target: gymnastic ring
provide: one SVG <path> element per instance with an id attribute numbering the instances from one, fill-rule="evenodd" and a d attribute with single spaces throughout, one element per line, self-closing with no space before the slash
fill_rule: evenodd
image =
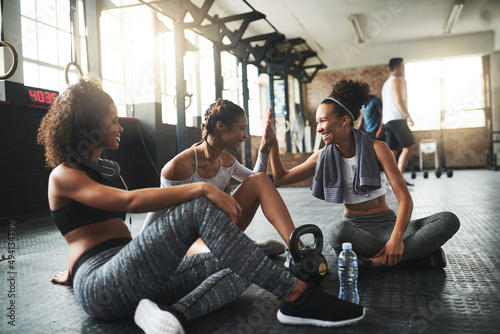
<path id="1" fill-rule="evenodd" d="M 7 79 L 11 77 L 15 72 L 17 68 L 18 62 L 18 55 L 16 49 L 9 43 L 4 41 L 0 41 L 0 46 L 4 46 L 8 48 L 11 52 L 13 57 L 13 62 L 11 67 L 7 73 L 2 75 L 0 75 L 0 79 Z"/>
<path id="2" fill-rule="evenodd" d="M 188 97 L 189 99 L 188 105 L 184 107 L 186 108 L 184 109 L 188 109 L 190 106 L 192 102 L 192 98 L 193 94 L 190 94 L 186 93 L 184 97 Z M 173 96 L 173 103 L 175 107 L 177 107 L 176 104 L 176 96 Z"/>
<path id="3" fill-rule="evenodd" d="M 286 120 L 285 121 L 285 132 L 289 132 L 290 130 L 290 121 Z"/>
<path id="4" fill-rule="evenodd" d="M 68 86 L 69 85 L 70 85 L 68 74 L 69 72 L 69 68 L 73 65 L 76 67 L 81 77 L 83 76 L 83 72 L 79 64 L 75 62 L 72 61 L 68 63 L 65 68 L 65 80 Z"/>

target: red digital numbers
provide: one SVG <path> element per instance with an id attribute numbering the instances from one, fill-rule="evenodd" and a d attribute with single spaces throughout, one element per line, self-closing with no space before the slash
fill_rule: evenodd
<path id="1" fill-rule="evenodd" d="M 28 89 L 28 92 L 30 96 L 30 99 L 33 101 L 38 101 L 36 91 L 32 90 L 33 89 Z"/>
<path id="2" fill-rule="evenodd" d="M 55 100 L 57 96 L 57 92 L 42 91 L 40 90 L 28 89 L 29 96 L 32 102 L 37 103 L 50 104 Z"/>

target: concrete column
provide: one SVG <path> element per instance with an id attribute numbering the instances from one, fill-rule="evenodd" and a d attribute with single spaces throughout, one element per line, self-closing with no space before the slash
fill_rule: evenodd
<path id="1" fill-rule="evenodd" d="M 249 137 L 245 141 L 245 166 L 250 169 L 252 169 L 252 154 L 251 150 L 252 150 L 251 144 L 250 127 L 251 127 L 249 115 L 249 98 L 248 79 L 247 62 L 241 62 L 242 72 L 242 85 L 243 105 L 247 118 L 247 130 Z"/>
<path id="2" fill-rule="evenodd" d="M 101 56 L 100 33 L 100 7 L 99 9 L 96 0 L 88 0 L 83 3 L 86 8 L 87 20 L 88 56 L 89 72 L 101 78 L 102 78 L 102 65 Z"/>
<path id="3" fill-rule="evenodd" d="M 222 72 L 221 57 L 221 49 L 219 45 L 215 43 L 214 43 L 213 47 L 214 61 L 215 84 L 215 95 L 216 99 L 222 99 L 223 97 L 223 85 L 224 87 L 223 80 Z"/>
<path id="4" fill-rule="evenodd" d="M 177 115 L 177 125 L 176 129 L 177 133 L 177 143 L 176 152 L 179 153 L 186 149 L 186 131 L 185 106 L 186 84 L 184 78 L 184 64 L 185 44 L 184 29 L 175 23 L 174 25 L 175 56 L 176 62 L 176 93 Z"/>
<path id="5" fill-rule="evenodd" d="M 500 49 L 491 54 L 491 91 L 492 123 L 492 129 L 495 131 L 500 131 Z M 499 158 L 500 156 L 500 143 L 495 143 L 497 144 L 493 144 L 493 150 L 497 157 L 497 165 L 500 164 Z M 496 138 L 500 138 L 500 134 L 493 137 Z"/>

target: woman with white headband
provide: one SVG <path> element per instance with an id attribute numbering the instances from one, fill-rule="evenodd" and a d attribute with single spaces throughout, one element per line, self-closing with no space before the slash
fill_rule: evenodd
<path id="1" fill-rule="evenodd" d="M 289 170 L 285 170 L 280 158 L 276 136 L 271 141 L 270 161 L 275 185 L 292 184 L 314 176 L 311 188 L 313 196 L 331 203 L 343 203 L 345 209 L 343 219 L 332 224 L 329 232 L 331 245 L 336 253 L 340 253 L 343 242 L 351 242 L 354 250 L 360 259 L 361 270 L 384 266 L 393 266 L 405 261 L 438 268 L 446 267 L 446 259 L 441 246 L 456 233 L 460 225 L 458 218 L 452 213 L 444 212 L 410 221 L 413 208 L 413 202 L 402 175 L 390 150 L 384 142 L 371 139 L 358 129 L 353 128 L 354 122 L 359 116 L 361 107 L 368 103 L 369 84 L 343 79 L 334 85 L 330 96 L 321 102 L 316 112 L 316 121 L 317 131 L 325 143 L 325 147 L 314 153 L 303 163 Z M 396 213 L 389 208 L 385 198 L 387 180 L 394 192 L 399 204 Z"/>

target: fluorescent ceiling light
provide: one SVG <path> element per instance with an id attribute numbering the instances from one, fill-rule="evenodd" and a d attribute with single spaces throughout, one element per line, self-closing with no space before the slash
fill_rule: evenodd
<path id="1" fill-rule="evenodd" d="M 450 34 L 453 27 L 457 21 L 460 14 L 464 6 L 464 1 L 462 0 L 456 0 L 454 5 L 453 6 L 444 28 L 444 34 Z"/>
<path id="2" fill-rule="evenodd" d="M 357 42 L 360 43 L 364 43 L 366 39 L 359 23 L 359 21 L 356 14 L 350 14 L 348 17 L 348 19 L 351 23 L 351 25 L 357 37 Z"/>

